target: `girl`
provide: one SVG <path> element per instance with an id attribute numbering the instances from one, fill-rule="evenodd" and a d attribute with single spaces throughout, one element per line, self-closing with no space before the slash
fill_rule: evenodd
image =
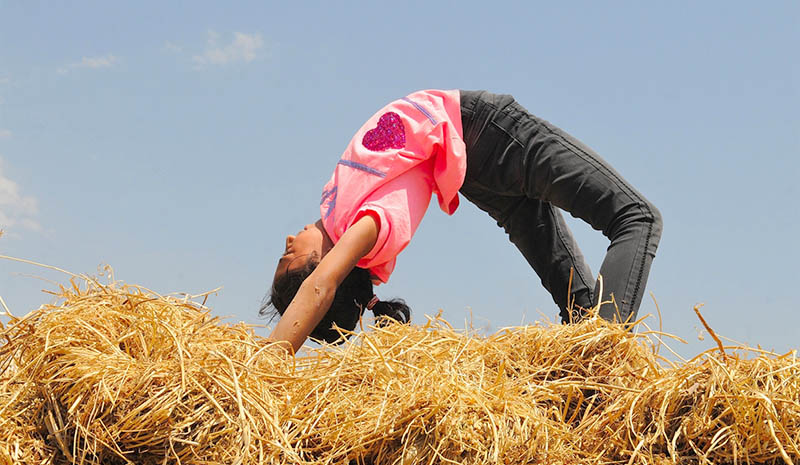
<path id="1" fill-rule="evenodd" d="M 308 337 L 335 343 L 341 336 L 332 326 L 353 330 L 364 309 L 408 323 L 411 312 L 402 300 L 380 301 L 373 295 L 372 285 L 388 281 L 397 257 L 410 240 L 435 192 L 441 209 L 451 215 L 459 205 L 458 192 L 493 217 L 532 266 L 560 309 L 563 322 L 575 321 L 600 300 L 614 302 L 600 307 L 599 315 L 610 321 L 629 322 L 635 320 L 662 228 L 660 212 L 591 149 L 549 123 L 530 114 L 510 96 L 478 91 L 419 91 L 391 103 L 370 118 L 352 139 L 322 193 L 320 204 L 321 219 L 286 239 L 285 250 L 278 264 L 269 298 L 259 313 L 264 315 L 271 304 L 282 316 L 270 336 L 297 351 Z M 557 207 L 599 229 L 611 241 L 599 273 L 603 278 L 603 297 Z"/>

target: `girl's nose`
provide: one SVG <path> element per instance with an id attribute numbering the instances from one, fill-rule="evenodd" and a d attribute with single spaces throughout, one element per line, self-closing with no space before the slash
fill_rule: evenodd
<path id="1" fill-rule="evenodd" d="M 295 238 L 296 237 L 292 235 L 288 235 L 286 238 L 286 243 L 285 248 L 288 249 L 291 245 Z"/>

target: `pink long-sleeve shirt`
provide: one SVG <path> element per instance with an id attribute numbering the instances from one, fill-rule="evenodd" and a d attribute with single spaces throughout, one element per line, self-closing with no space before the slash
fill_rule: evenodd
<path id="1" fill-rule="evenodd" d="M 368 213 L 378 221 L 379 231 L 377 241 L 372 250 L 359 261 L 358 267 L 369 269 L 372 275 L 381 282 L 386 282 L 394 269 L 397 255 L 407 246 L 423 217 L 434 192 L 443 211 L 451 215 L 459 206 L 458 191 L 463 182 L 466 171 L 466 149 L 463 139 L 459 90 L 427 90 L 416 92 L 388 104 L 372 116 L 355 134 L 339 161 L 331 178 L 324 188 L 320 204 L 322 224 L 335 244 L 348 227 Z"/>

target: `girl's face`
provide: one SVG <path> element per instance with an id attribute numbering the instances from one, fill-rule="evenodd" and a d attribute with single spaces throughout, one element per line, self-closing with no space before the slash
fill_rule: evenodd
<path id="1" fill-rule="evenodd" d="M 331 241 L 324 229 L 320 219 L 316 223 L 307 225 L 295 235 L 290 235 L 286 237 L 285 244 L 285 250 L 278 263 L 276 274 L 292 271 L 303 268 L 310 258 L 315 258 L 319 261 L 332 246 Z"/>

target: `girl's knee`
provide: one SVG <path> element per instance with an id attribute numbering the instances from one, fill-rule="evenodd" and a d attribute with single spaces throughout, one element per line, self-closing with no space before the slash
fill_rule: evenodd
<path id="1" fill-rule="evenodd" d="M 663 220 L 660 210 L 651 203 L 646 200 L 642 207 L 643 214 L 645 215 L 646 228 L 644 231 L 646 236 L 645 243 L 645 247 L 648 254 L 654 255 L 659 244 L 663 228 Z"/>
<path id="2" fill-rule="evenodd" d="M 655 205 L 648 201 L 644 204 L 652 223 L 652 233 L 656 241 L 660 238 L 663 228 L 663 220 L 662 215 L 660 211 Z"/>

